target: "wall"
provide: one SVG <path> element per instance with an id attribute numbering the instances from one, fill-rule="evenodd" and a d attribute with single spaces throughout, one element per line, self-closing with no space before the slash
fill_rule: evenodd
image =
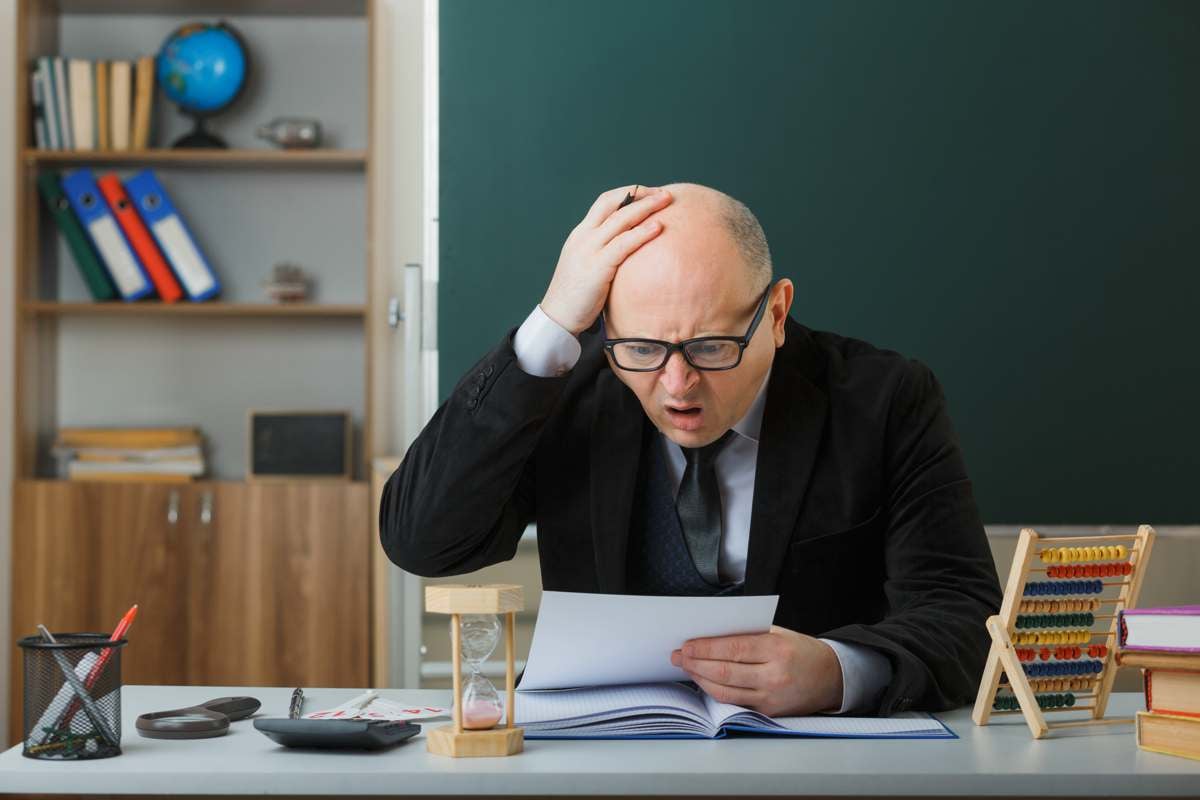
<path id="1" fill-rule="evenodd" d="M 11 501 L 13 392 L 14 321 L 8 314 L 8 302 L 0 303 L 0 687 L 7 687 L 11 645 L 10 618 Z M 0 297 L 9 298 L 15 293 L 13 261 L 15 253 L 14 205 L 15 201 L 14 174 L 15 160 L 10 157 L 14 147 L 14 130 L 12 124 L 0 124 Z M 1 0 L 0 5 L 0 110 L 0 120 L 10 120 L 9 109 L 13 109 L 15 85 L 14 66 L 16 0 Z M 9 692 L 5 688 L 0 694 L 0 731 L 7 730 Z"/>

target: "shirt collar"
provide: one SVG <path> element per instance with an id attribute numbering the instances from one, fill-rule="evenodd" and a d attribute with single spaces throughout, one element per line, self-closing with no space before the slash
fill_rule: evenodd
<path id="1" fill-rule="evenodd" d="M 768 371 L 756 396 L 746 413 L 731 429 L 738 434 L 756 443 L 759 441 L 767 389 L 770 377 L 770 371 Z"/>

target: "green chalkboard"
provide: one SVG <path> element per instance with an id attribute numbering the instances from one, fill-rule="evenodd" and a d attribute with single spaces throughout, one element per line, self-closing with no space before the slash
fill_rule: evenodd
<path id="1" fill-rule="evenodd" d="M 441 0 L 440 390 L 444 397 L 464 371 L 541 299 L 565 237 L 600 191 L 623 184 L 696 181 L 741 198 L 758 214 L 771 244 L 777 272 L 797 282 L 796 319 L 812 327 L 833 330 L 917 357 L 931 366 L 945 387 L 986 521 L 997 523 L 1200 522 L 1200 337 L 1194 317 L 1200 295 L 1200 2 L 1085 2 L 654 0 L 587 2 Z"/>

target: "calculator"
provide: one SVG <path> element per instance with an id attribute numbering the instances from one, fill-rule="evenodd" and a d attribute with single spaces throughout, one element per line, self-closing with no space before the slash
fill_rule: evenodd
<path id="1" fill-rule="evenodd" d="M 254 728 L 282 746 L 297 748 L 350 749 L 380 749 L 392 746 L 416 735 L 420 730 L 420 725 L 409 721 L 264 718 L 254 720 Z"/>

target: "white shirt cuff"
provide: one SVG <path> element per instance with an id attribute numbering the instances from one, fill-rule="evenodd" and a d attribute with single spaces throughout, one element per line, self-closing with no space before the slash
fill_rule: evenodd
<path id="1" fill-rule="evenodd" d="M 581 345 L 576 337 L 545 314 L 538 304 L 517 331 L 513 340 L 513 348 L 520 368 L 528 374 L 540 377 L 559 377 L 570 371 L 578 361 L 581 351 Z"/>
<path id="2" fill-rule="evenodd" d="M 834 713 L 841 714 L 874 710 L 881 694 L 891 681 L 892 671 L 890 660 L 879 652 L 865 646 L 822 638 L 818 640 L 833 648 L 840 664 L 843 682 L 843 699 L 841 707 Z"/>

